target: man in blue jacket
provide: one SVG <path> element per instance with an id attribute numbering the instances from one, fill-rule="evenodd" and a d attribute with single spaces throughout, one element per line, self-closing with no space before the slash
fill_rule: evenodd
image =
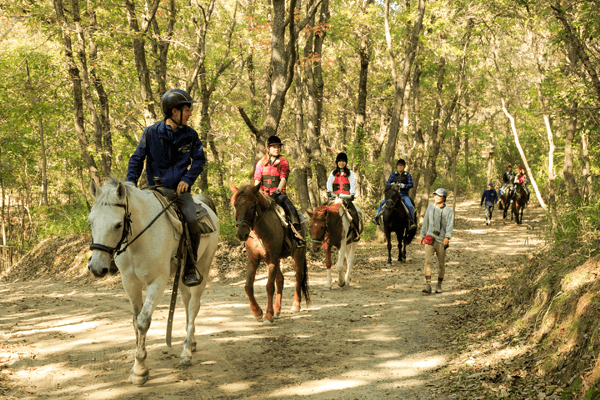
<path id="1" fill-rule="evenodd" d="M 161 99 L 161 108 L 166 118 L 146 128 L 135 151 L 129 161 L 127 176 L 126 180 L 136 184 L 142 172 L 145 159 L 149 185 L 153 183 L 156 178 L 160 178 L 160 184 L 171 188 L 176 191 L 179 196 L 177 203 L 187 222 L 192 248 L 197 251 L 200 239 L 200 234 L 210 229 L 205 224 L 201 224 L 197 221 L 207 213 L 205 209 L 197 215 L 195 205 L 190 192 L 190 188 L 203 170 L 206 160 L 201 141 L 196 131 L 187 125 L 188 121 L 192 114 L 192 104 L 197 102 L 185 91 L 180 89 L 171 89 L 164 94 Z M 193 258 L 188 256 L 182 281 L 187 286 L 196 286 L 202 283 L 203 278 L 194 266 L 198 254 L 193 254 Z"/>
<path id="2" fill-rule="evenodd" d="M 409 197 L 409 191 L 413 186 L 413 180 L 411 174 L 405 171 L 406 163 L 404 159 L 399 159 L 396 165 L 397 171 L 391 173 L 386 183 L 386 185 L 394 183 L 400 185 L 400 194 L 409 212 L 411 223 L 409 227 L 409 230 L 417 229 L 414 216 L 414 208 Z M 383 209 L 385 203 L 385 199 L 383 199 L 380 204 L 376 215 L 372 221 L 379 226 L 379 216 Z"/>

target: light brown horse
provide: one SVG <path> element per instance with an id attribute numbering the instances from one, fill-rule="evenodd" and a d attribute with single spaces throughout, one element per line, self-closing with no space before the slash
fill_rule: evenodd
<path id="1" fill-rule="evenodd" d="M 357 242 L 348 237 L 350 222 L 342 202 L 339 199 L 328 205 L 323 205 L 316 208 L 312 213 L 307 211 L 311 219 L 310 229 L 311 239 L 313 246 L 313 251 L 318 251 L 321 243 L 324 249 L 326 257 L 325 263 L 327 270 L 327 281 L 325 287 L 331 289 L 332 284 L 331 271 L 332 262 L 331 255 L 332 248 L 335 247 L 339 249 L 337 266 L 338 274 L 338 286 L 343 287 L 350 283 L 353 264 L 357 247 Z M 358 225 L 361 233 L 364 227 L 364 218 L 361 209 L 355 206 L 359 218 Z M 344 259 L 348 266 L 344 275 Z"/>
<path id="2" fill-rule="evenodd" d="M 251 312 L 258 321 L 263 320 L 263 325 L 272 325 L 274 318 L 280 316 L 282 295 L 284 286 L 284 278 L 280 268 L 280 259 L 293 257 L 296 276 L 296 284 L 292 312 L 296 313 L 300 311 L 300 305 L 303 293 L 307 305 L 310 304 L 306 255 L 306 246 L 299 248 L 292 244 L 292 251 L 286 249 L 284 245 L 286 234 L 285 230 L 275 210 L 276 204 L 274 200 L 260 193 L 260 185 L 243 185 L 239 189 L 230 182 L 229 185 L 234 194 L 231 199 L 231 203 L 235 210 L 237 238 L 245 244 L 248 257 L 245 290 L 249 299 Z M 263 312 L 255 299 L 253 287 L 257 268 L 261 260 L 267 264 L 268 270 L 268 277 L 266 286 L 268 303 L 266 313 L 263 318 Z M 275 304 L 273 300 L 275 286 L 277 290 Z M 301 233 L 304 237 L 304 226 Z"/>

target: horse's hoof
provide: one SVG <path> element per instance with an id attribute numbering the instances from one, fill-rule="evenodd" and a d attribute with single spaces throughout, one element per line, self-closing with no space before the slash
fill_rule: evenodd
<path id="1" fill-rule="evenodd" d="M 274 318 L 280 318 L 280 314 L 282 314 L 280 312 L 276 312 L 275 314 L 274 312 Z"/>
<path id="2" fill-rule="evenodd" d="M 263 312 L 261 311 L 260 315 L 256 316 L 255 317 L 258 322 L 262 321 L 263 317 Z"/>
<path id="3" fill-rule="evenodd" d="M 296 314 L 300 312 L 300 307 L 296 306 L 294 306 L 291 308 L 291 312 L 294 314 Z"/>
<path id="4" fill-rule="evenodd" d="M 129 381 L 133 384 L 138 386 L 142 386 L 143 385 L 148 381 L 149 377 L 149 371 L 147 371 L 142 375 L 136 375 L 132 373 L 129 378 Z"/>
<path id="5" fill-rule="evenodd" d="M 344 281 L 338 280 L 338 286 L 340 287 L 344 287 L 346 283 Z"/>
<path id="6" fill-rule="evenodd" d="M 272 326 L 274 325 L 273 321 L 266 319 L 265 319 L 262 324 L 262 326 Z"/>
<path id="7" fill-rule="evenodd" d="M 386 266 L 388 268 L 392 266 L 392 264 L 391 263 L 387 263 Z"/>
<path id="8" fill-rule="evenodd" d="M 192 361 L 191 357 L 185 357 L 180 360 L 180 365 L 185 366 L 190 366 L 192 365 Z"/>

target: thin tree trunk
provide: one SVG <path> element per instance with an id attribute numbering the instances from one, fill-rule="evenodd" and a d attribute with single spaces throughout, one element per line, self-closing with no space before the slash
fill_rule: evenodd
<path id="1" fill-rule="evenodd" d="M 173 35 L 177 11 L 175 4 L 175 0 L 169 0 L 168 21 L 165 36 L 161 35 L 160 29 L 155 16 L 152 20 L 152 25 L 155 36 L 155 39 L 151 39 L 153 44 L 153 51 L 155 55 L 155 64 L 154 62 L 155 77 L 158 87 L 158 93 L 160 97 L 168 90 L 166 86 L 167 74 L 167 57 L 169 48 Z"/>
<path id="2" fill-rule="evenodd" d="M 513 116 L 509 113 L 506 107 L 504 98 L 502 96 L 501 100 L 502 104 L 502 109 L 505 115 L 506 115 L 510 122 L 511 129 L 513 133 L 515 144 L 520 154 L 522 160 L 527 172 L 528 177 L 531 182 L 536 194 L 538 200 L 543 209 L 547 212 L 547 207 L 542 197 L 537 185 L 534 177 L 530 168 L 524 152 L 520 144 L 520 142 L 516 128 L 515 123 Z"/>
<path id="3" fill-rule="evenodd" d="M 584 196 L 589 198 L 590 194 L 591 194 L 592 180 L 590 161 L 589 149 L 589 145 L 588 138 L 585 132 L 581 132 L 581 142 L 582 180 L 581 185 L 582 191 Z"/>
<path id="4" fill-rule="evenodd" d="M 145 123 L 149 126 L 153 124 L 157 118 L 154 106 L 154 101 L 150 78 L 150 74 L 146 59 L 145 44 L 145 37 L 151 22 L 155 16 L 157 10 L 161 0 L 152 0 L 152 4 L 148 4 L 146 12 L 142 17 L 142 21 L 141 28 L 138 22 L 134 0 L 125 0 L 126 9 L 133 47 L 136 69 L 139 81 L 141 98 L 143 103 Z"/>
<path id="5" fill-rule="evenodd" d="M 7 240 L 5 222 L 6 217 L 5 210 L 5 189 L 3 180 L 2 155 L 2 149 L 0 145 L 0 187 L 2 199 L 1 200 L 1 218 L 2 238 L 3 246 L 6 246 Z"/>
<path id="6" fill-rule="evenodd" d="M 73 86 L 74 118 L 74 126 L 80 149 L 82 156 L 92 179 L 100 186 L 101 180 L 98 171 L 95 160 L 88 150 L 89 146 L 89 141 L 84 126 L 83 99 L 83 93 L 81 83 L 80 71 L 75 62 L 73 55 L 72 44 L 69 27 L 64 16 L 62 0 L 54 0 L 54 6 L 58 22 L 61 27 L 63 44 L 66 58 L 66 66 Z"/>
<path id="7" fill-rule="evenodd" d="M 577 109 L 578 105 L 575 101 L 573 104 L 572 110 L 570 110 L 565 137 L 564 163 L 563 170 L 564 177 L 569 197 L 573 203 L 578 204 L 581 200 L 581 195 L 578 188 L 576 179 L 573 172 L 573 153 L 572 144 L 575 136 L 577 121 Z"/>
<path id="8" fill-rule="evenodd" d="M 47 167 L 47 162 L 45 145 L 44 138 L 44 130 L 42 117 L 40 115 L 39 122 L 39 132 L 40 142 L 41 164 L 42 186 L 42 197 L 44 206 L 48 207 L 48 190 Z"/>
<path id="9" fill-rule="evenodd" d="M 422 23 L 425 10 L 425 0 L 419 0 L 419 5 L 417 15 L 413 25 L 412 33 L 409 44 L 406 49 L 403 68 L 401 74 L 397 76 L 395 61 L 395 55 L 393 50 L 388 18 L 389 16 L 389 0 L 385 0 L 384 22 L 386 39 L 392 77 L 394 82 L 395 95 L 386 147 L 384 165 L 383 175 L 384 180 L 395 169 L 395 156 L 397 140 L 404 101 L 404 92 L 409 77 L 410 71 L 416 55 L 419 35 L 422 27 Z"/>

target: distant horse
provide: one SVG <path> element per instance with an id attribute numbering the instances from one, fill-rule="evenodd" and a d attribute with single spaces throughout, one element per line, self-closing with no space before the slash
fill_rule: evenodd
<path id="1" fill-rule="evenodd" d="M 342 199 L 336 199 L 333 203 L 317 207 L 313 213 L 307 211 L 311 219 L 310 229 L 311 239 L 313 246 L 313 251 L 319 251 L 321 243 L 324 249 L 326 258 L 327 280 L 325 287 L 331 289 L 332 284 L 331 271 L 332 260 L 331 259 L 331 251 L 333 246 L 339 249 L 338 259 L 336 267 L 338 271 L 338 286 L 343 287 L 351 282 L 351 275 L 357 244 L 352 237 L 348 237 L 350 226 L 350 221 L 348 217 L 348 212 L 342 203 Z M 358 225 L 361 232 L 364 225 L 364 216 L 361 210 L 355 206 L 359 218 Z M 347 263 L 347 268 L 345 276 L 344 275 L 344 258 Z"/>
<path id="2" fill-rule="evenodd" d="M 265 326 L 272 325 L 275 317 L 280 317 L 281 303 L 284 285 L 284 278 L 280 268 L 280 259 L 293 257 L 296 276 L 296 284 L 292 312 L 299 312 L 302 294 L 304 294 L 307 306 L 310 302 L 308 284 L 308 271 L 306 257 L 306 246 L 298 248 L 292 243 L 292 249 L 285 248 L 286 232 L 275 210 L 276 204 L 273 199 L 264 195 L 260 191 L 260 185 L 243 185 L 239 189 L 231 183 L 229 185 L 234 194 L 231 199 L 231 203 L 235 209 L 237 236 L 239 240 L 245 243 L 248 259 L 247 266 L 245 290 L 249 299 L 251 312 L 258 321 L 262 321 Z M 253 287 L 257 268 L 261 260 L 265 262 L 268 268 L 267 291 L 267 310 L 265 315 L 255 299 Z M 277 290 L 275 304 L 272 303 L 276 285 Z M 305 236 L 305 230 L 303 226 L 300 235 Z"/>
<path id="3" fill-rule="evenodd" d="M 384 232 L 386 236 L 388 253 L 388 260 L 386 266 L 390 267 L 392 262 L 391 255 L 391 250 L 392 246 L 391 239 L 391 233 L 395 231 L 398 242 L 398 248 L 399 252 L 398 261 L 402 262 L 406 262 L 406 246 L 411 243 L 415 235 L 416 230 L 411 231 L 407 230 L 410 225 L 410 217 L 406 209 L 400 194 L 400 187 L 396 184 L 386 184 L 385 191 L 385 206 L 382 218 Z"/>
<path id="4" fill-rule="evenodd" d="M 89 191 L 96 200 L 88 219 L 90 223 L 94 243 L 90 246 L 93 250 L 92 255 L 88 262 L 88 269 L 97 277 L 103 277 L 108 273 L 112 258 L 124 242 L 130 243 L 122 254 L 116 256 L 115 262 L 120 272 L 124 288 L 132 305 L 133 325 L 136 336 L 136 348 L 135 360 L 129 380 L 136 385 L 143 385 L 149 378 L 149 371 L 145 362 L 147 354 L 145 342 L 153 313 L 167 286 L 170 277 L 174 276 L 179 266 L 177 257 L 180 235 L 167 215 L 159 215 L 164 208 L 152 192 L 137 189 L 133 184 L 121 182 L 113 178 L 100 188 L 92 180 Z M 191 353 L 196 351 L 195 320 L 200 308 L 200 299 L 209 280 L 209 270 L 217 248 L 219 235 L 219 224 L 215 212 L 205 205 L 209 219 L 215 230 L 201 238 L 198 250 L 198 259 L 196 267 L 204 278 L 202 284 L 191 288 L 181 285 L 181 293 L 186 312 L 186 334 L 180 364 L 191 365 Z M 143 288 L 146 288 L 146 299 L 143 299 Z M 198 204 L 200 194 L 193 198 Z M 131 241 L 130 236 L 138 239 Z"/>
<path id="5" fill-rule="evenodd" d="M 511 185 L 506 185 L 500 197 L 500 204 L 503 210 L 503 219 L 506 219 L 509 209 L 510 206 L 511 208 L 511 201 L 514 197 L 512 191 Z M 511 212 L 510 216 L 512 221 L 513 217 L 512 213 Z"/>
<path id="6" fill-rule="evenodd" d="M 515 217 L 516 224 L 522 224 L 523 213 L 527 203 L 529 196 L 523 184 L 519 183 L 515 183 L 514 201 L 513 201 L 511 209 L 512 209 L 512 213 Z"/>

